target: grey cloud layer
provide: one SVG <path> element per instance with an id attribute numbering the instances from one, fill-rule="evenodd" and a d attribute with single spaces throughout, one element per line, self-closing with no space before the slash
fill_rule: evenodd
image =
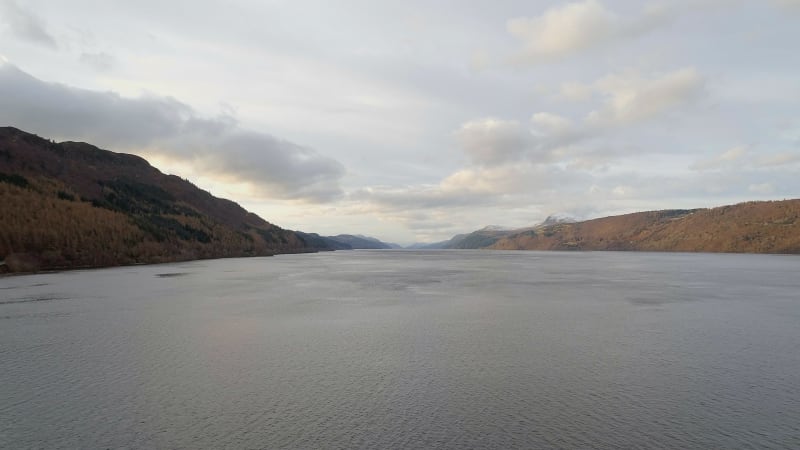
<path id="1" fill-rule="evenodd" d="M 98 52 L 94 53 L 88 52 L 83 52 L 79 57 L 80 62 L 93 68 L 99 71 L 108 71 L 114 68 L 116 64 L 115 58 L 110 54 L 103 52 Z"/>
<path id="2" fill-rule="evenodd" d="M 186 161 L 209 173 L 251 183 L 262 188 L 266 195 L 279 198 L 328 201 L 341 195 L 339 181 L 345 171 L 341 164 L 310 149 L 263 133 L 242 129 L 232 117 L 200 118 L 191 107 L 173 98 L 150 95 L 137 98 L 126 98 L 112 92 L 97 92 L 44 82 L 25 73 L 13 65 L 0 63 L 0 98 L 4 99 L 0 113 L 0 122 L 59 139 L 77 139 L 114 149 L 155 152 L 170 158 Z"/>
<path id="3" fill-rule="evenodd" d="M 773 0 L 777 5 L 783 7 L 797 11 L 800 11 L 800 0 Z"/>
<path id="4" fill-rule="evenodd" d="M 21 7 L 13 0 L 0 0 L 0 23 L 6 26 L 14 35 L 26 40 L 32 42 L 52 48 L 57 48 L 56 40 L 48 33 L 44 24 L 35 14 Z"/>

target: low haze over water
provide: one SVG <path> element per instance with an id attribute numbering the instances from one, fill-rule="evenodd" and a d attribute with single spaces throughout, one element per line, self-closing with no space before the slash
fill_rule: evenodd
<path id="1" fill-rule="evenodd" d="M 800 440 L 800 258 L 792 256 L 624 253 L 562 253 L 469 251 L 355 251 L 144 266 L 2 278 L 0 282 L 0 448 L 224 448 L 474 448 L 478 447 L 575 448 L 799 448 Z"/>

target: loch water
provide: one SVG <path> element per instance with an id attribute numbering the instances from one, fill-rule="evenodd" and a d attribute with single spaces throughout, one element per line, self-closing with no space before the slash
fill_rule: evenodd
<path id="1" fill-rule="evenodd" d="M 800 448 L 800 256 L 767 255 L 390 250 L 338 252 L 127 267 L 0 278 L 0 448 L 705 448 Z"/>

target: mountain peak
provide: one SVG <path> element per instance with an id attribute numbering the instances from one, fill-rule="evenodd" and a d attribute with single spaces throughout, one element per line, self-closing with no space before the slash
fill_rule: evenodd
<path id="1" fill-rule="evenodd" d="M 577 222 L 577 220 L 565 214 L 550 214 L 539 226 L 547 226 L 559 224 L 569 223 L 573 223 Z"/>
<path id="2" fill-rule="evenodd" d="M 512 229 L 513 228 L 510 228 L 498 225 L 488 225 L 477 231 L 508 231 Z"/>

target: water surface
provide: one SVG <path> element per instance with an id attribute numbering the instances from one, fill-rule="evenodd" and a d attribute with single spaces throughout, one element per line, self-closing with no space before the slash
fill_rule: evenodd
<path id="1" fill-rule="evenodd" d="M 800 257 L 760 255 L 451 251 L 356 251 L 131 267 L 2 278 L 0 282 L 0 448 L 403 448 L 511 448 L 799 448 L 800 438 Z"/>

